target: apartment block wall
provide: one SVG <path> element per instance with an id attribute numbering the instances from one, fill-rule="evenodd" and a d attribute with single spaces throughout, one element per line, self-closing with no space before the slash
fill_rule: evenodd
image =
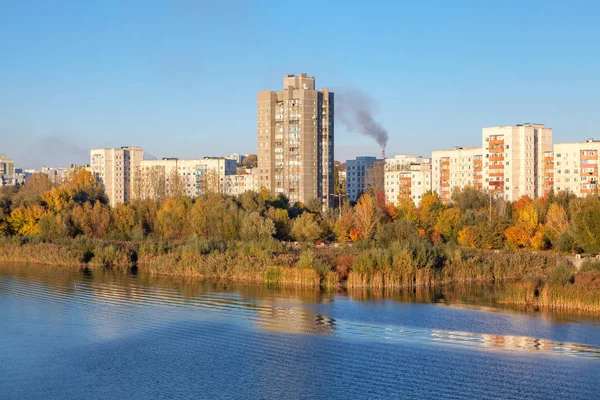
<path id="1" fill-rule="evenodd" d="M 450 201 L 453 189 L 457 187 L 473 186 L 480 189 L 482 185 L 482 148 L 476 147 L 464 148 L 458 147 L 451 150 L 432 151 L 432 190 L 437 193 L 442 201 L 446 203 Z"/>
<path id="2" fill-rule="evenodd" d="M 123 148 L 101 149 L 92 149 L 90 152 L 90 167 L 93 174 L 103 185 L 111 206 L 130 201 L 132 197 L 132 183 L 135 177 L 137 171 L 144 156 L 144 152 L 142 148 L 138 147 L 121 147 Z"/>
<path id="3" fill-rule="evenodd" d="M 377 162 L 382 162 L 375 157 L 369 156 L 360 156 L 355 159 L 346 161 L 346 194 L 351 202 L 356 202 L 362 194 L 366 188 L 366 176 L 369 169 Z"/>
<path id="4" fill-rule="evenodd" d="M 598 166 L 600 150 L 600 141 L 596 141 L 592 139 L 585 142 L 565 143 L 555 144 L 554 149 L 554 187 L 556 191 L 568 191 L 578 196 L 586 196 L 592 194 L 598 194 Z"/>
<path id="5" fill-rule="evenodd" d="M 384 186 L 386 201 L 394 205 L 398 205 L 401 198 L 410 199 L 418 206 L 420 204 L 424 194 L 432 190 L 432 165 L 430 159 L 421 159 L 419 163 L 414 163 L 407 165 L 398 166 L 395 168 L 391 168 L 385 171 Z"/>
<path id="6" fill-rule="evenodd" d="M 284 194 L 293 202 L 307 202 L 316 198 L 329 205 L 332 200 L 334 178 L 333 173 L 334 149 L 334 95 L 328 89 L 316 90 L 314 77 L 309 77 L 305 74 L 285 76 L 282 92 L 266 90 L 258 93 L 257 98 L 258 109 L 257 122 L 258 154 L 258 186 L 267 188 L 273 195 Z"/>

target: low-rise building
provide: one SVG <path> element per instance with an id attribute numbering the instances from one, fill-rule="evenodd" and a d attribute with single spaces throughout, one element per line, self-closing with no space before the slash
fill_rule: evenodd
<path id="1" fill-rule="evenodd" d="M 5 186 L 12 185 L 16 184 L 15 171 L 14 161 L 7 159 L 6 155 L 0 153 L 0 186 Z"/>
<path id="2" fill-rule="evenodd" d="M 256 174 L 256 169 L 246 169 L 246 173 L 225 176 L 224 181 L 224 193 L 233 196 L 237 196 L 248 191 L 259 191 L 258 182 L 258 174 Z"/>

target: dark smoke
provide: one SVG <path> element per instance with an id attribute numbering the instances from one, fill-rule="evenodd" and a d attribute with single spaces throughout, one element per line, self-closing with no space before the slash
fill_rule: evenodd
<path id="1" fill-rule="evenodd" d="M 364 93 L 357 89 L 348 90 L 336 93 L 336 115 L 340 117 L 341 123 L 345 126 L 348 131 L 357 132 L 361 134 L 375 139 L 382 149 L 385 149 L 389 138 L 387 130 L 376 121 L 373 116 L 373 109 L 372 100 Z"/>

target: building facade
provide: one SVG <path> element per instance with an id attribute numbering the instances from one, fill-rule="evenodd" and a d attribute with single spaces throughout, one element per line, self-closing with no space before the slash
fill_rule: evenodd
<path id="1" fill-rule="evenodd" d="M 90 166 L 92 173 L 98 181 L 102 183 L 111 206 L 121 203 L 127 202 L 132 199 L 132 184 L 139 169 L 140 165 L 144 158 L 144 150 L 137 146 L 130 147 L 95 149 L 90 150 Z"/>
<path id="2" fill-rule="evenodd" d="M 484 190 L 489 190 L 494 196 L 510 201 L 514 201 L 525 195 L 534 198 L 542 196 L 544 192 L 544 158 L 546 153 L 552 151 L 552 129 L 540 124 L 523 124 L 519 125 L 483 128 L 482 132 L 483 154 L 483 166 Z"/>
<path id="3" fill-rule="evenodd" d="M 289 75 L 284 77 L 283 90 L 279 92 L 267 90 L 258 93 L 257 99 L 258 107 L 257 129 L 258 147 L 258 186 L 267 188 L 273 195 L 284 194 L 294 203 L 298 201 L 306 203 L 315 198 L 329 206 L 333 200 L 334 179 L 333 172 L 334 150 L 334 94 L 327 89 L 315 90 L 315 77 L 309 77 L 305 74 Z"/>
<path id="4" fill-rule="evenodd" d="M 598 194 L 598 181 L 599 175 L 598 166 L 600 150 L 600 141 L 591 139 L 584 142 L 564 143 L 555 144 L 554 149 L 553 183 L 555 191 L 568 191 L 578 196 L 586 196 L 592 194 Z"/>
<path id="5" fill-rule="evenodd" d="M 346 193 L 350 202 L 356 202 L 364 192 L 367 184 L 366 177 L 369 169 L 377 162 L 383 162 L 375 157 L 367 156 L 360 156 L 355 159 L 346 161 Z"/>
<path id="6" fill-rule="evenodd" d="M 136 197 L 160 199 L 164 196 L 169 196 L 177 193 L 190 197 L 195 197 L 203 193 L 211 192 L 226 193 L 228 190 L 226 186 L 230 182 L 224 178 L 236 174 L 236 160 L 220 157 L 208 157 L 201 159 L 190 159 L 164 158 L 160 160 L 144 160 L 140 162 L 140 166 L 134 184 L 133 189 Z"/>
<path id="7" fill-rule="evenodd" d="M 413 201 L 416 206 L 420 205 L 423 195 L 432 190 L 432 168 L 431 159 L 424 158 L 420 158 L 414 162 L 407 164 L 402 164 L 386 166 L 384 185 L 385 194 L 387 202 L 395 205 L 399 204 L 400 199 L 409 199 Z"/>
<path id="8" fill-rule="evenodd" d="M 465 148 L 456 146 L 453 150 L 432 151 L 432 190 L 437 193 L 443 202 L 448 203 L 451 199 L 453 189 L 459 187 L 473 186 L 481 190 L 482 186 L 482 148 L 474 147 Z"/>
<path id="9" fill-rule="evenodd" d="M 0 154 L 0 186 L 5 186 L 12 185 L 16 184 L 15 172 L 15 168 L 14 161 L 7 159 L 6 154 Z"/>

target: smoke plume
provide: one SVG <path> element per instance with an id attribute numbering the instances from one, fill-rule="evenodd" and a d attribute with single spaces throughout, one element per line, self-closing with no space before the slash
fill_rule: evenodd
<path id="1" fill-rule="evenodd" d="M 353 89 L 336 93 L 336 113 L 340 118 L 341 123 L 345 126 L 348 131 L 357 132 L 363 135 L 373 138 L 379 145 L 383 151 L 386 147 L 389 137 L 387 130 L 373 118 L 373 107 L 371 98 L 364 93 L 357 89 Z"/>

